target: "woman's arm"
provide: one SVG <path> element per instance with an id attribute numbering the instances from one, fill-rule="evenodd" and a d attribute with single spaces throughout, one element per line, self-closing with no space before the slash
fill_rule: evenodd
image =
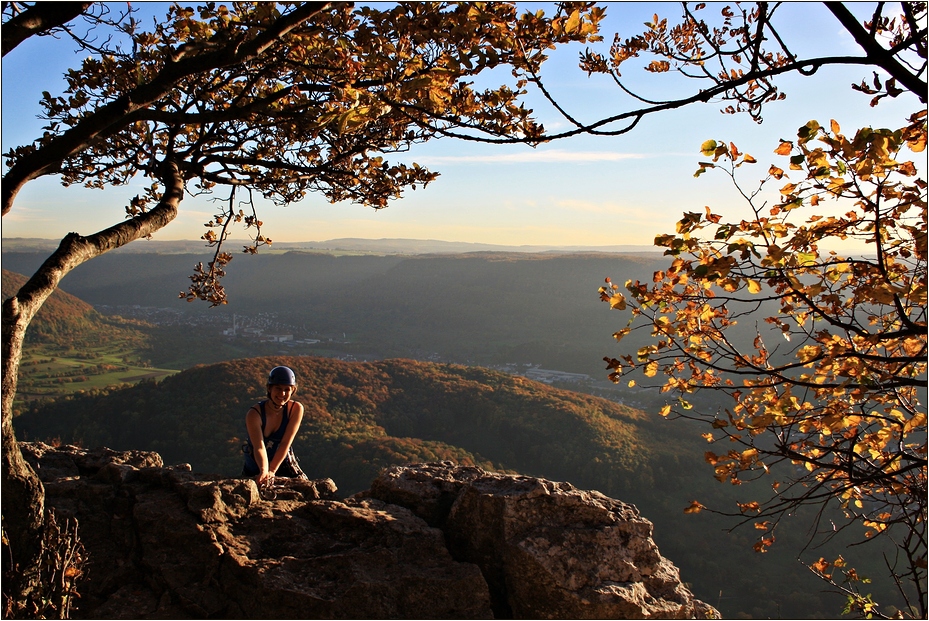
<path id="1" fill-rule="evenodd" d="M 267 452 L 265 446 L 260 414 L 254 405 L 248 412 L 246 416 L 246 426 L 252 446 L 253 456 L 259 469 L 259 473 L 255 480 L 260 484 L 264 483 L 271 475 L 270 473 Z"/>
<path id="2" fill-rule="evenodd" d="M 304 409 L 301 403 L 297 402 L 293 402 L 287 427 L 271 461 L 269 469 L 272 475 L 276 472 L 286 457 L 289 451 L 302 421 Z"/>

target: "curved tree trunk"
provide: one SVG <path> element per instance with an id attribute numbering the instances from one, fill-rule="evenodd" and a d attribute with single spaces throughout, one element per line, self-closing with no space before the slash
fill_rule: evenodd
<path id="1" fill-rule="evenodd" d="M 72 232 L 64 238 L 58 248 L 43 264 L 15 296 L 5 301 L 2 307 L 2 499 L 3 547 L 3 590 L 5 611 L 22 610 L 37 585 L 38 562 L 42 552 L 42 539 L 44 524 L 44 489 L 38 477 L 22 456 L 13 429 L 13 403 L 16 393 L 23 343 L 28 325 L 46 299 L 54 292 L 62 278 L 73 269 L 88 260 L 159 230 L 175 218 L 184 192 L 184 180 L 176 164 L 167 164 L 162 177 L 166 190 L 160 202 L 152 209 L 129 220 L 87 237 Z"/>

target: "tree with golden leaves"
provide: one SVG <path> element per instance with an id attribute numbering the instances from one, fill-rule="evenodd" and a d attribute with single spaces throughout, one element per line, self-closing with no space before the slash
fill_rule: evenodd
<path id="1" fill-rule="evenodd" d="M 728 222 L 710 208 L 684 214 L 674 233 L 658 235 L 654 242 L 673 258 L 667 269 L 655 272 L 652 282 L 626 282 L 624 288 L 608 279 L 599 296 L 614 309 L 630 313 L 628 323 L 613 335 L 620 344 L 631 332 L 647 332 L 646 345 L 605 359 L 614 382 L 625 376 L 652 378 L 669 398 L 659 414 L 708 423 L 706 457 L 718 480 L 738 484 L 754 479 L 770 481 L 769 491 L 729 512 L 760 531 L 755 549 L 763 553 L 774 541 L 779 522 L 801 507 L 839 507 L 846 520 L 838 529 L 859 525 L 864 539 L 891 540 L 898 554 L 884 560 L 902 599 L 896 610 L 881 611 L 863 586 L 867 582 L 842 558 L 811 563 L 810 569 L 847 597 L 847 611 L 867 616 L 926 616 L 927 376 L 926 269 L 927 221 L 926 142 L 927 6 L 924 2 L 874 3 L 868 19 L 857 20 L 847 5 L 826 2 L 828 10 L 862 50 L 863 56 L 800 57 L 791 50 L 776 17 L 779 2 L 732 6 L 682 3 L 682 18 L 675 24 L 656 15 L 641 34 L 623 40 L 617 35 L 609 56 L 588 52 L 582 62 L 588 71 L 610 74 L 623 94 L 645 105 L 612 119 L 625 119 L 631 128 L 646 114 L 699 100 L 722 99 L 725 113 L 747 113 L 760 123 L 764 105 L 784 98 L 776 77 L 790 70 L 808 74 L 833 63 L 874 68 L 873 76 L 850 87 L 871 97 L 872 108 L 886 98 L 915 97 L 922 105 L 900 128 L 863 128 L 846 135 L 834 119 L 825 127 L 813 120 L 800 127 L 795 141 L 782 141 L 773 151 L 787 161 L 770 167 L 756 188 L 745 189 L 743 176 L 758 161 L 727 140 L 706 140 L 696 177 L 710 170 L 728 175 L 748 208 L 745 219 Z M 643 70 L 656 74 L 675 72 L 705 84 L 698 93 L 657 102 L 630 90 L 620 70 L 640 56 L 655 58 Z M 694 392 L 722 393 L 718 410 L 694 406 Z M 707 508 L 696 500 L 685 511 L 693 513 Z"/>
<path id="2" fill-rule="evenodd" d="M 749 193 L 738 183 L 737 169 L 758 162 L 731 142 L 709 140 L 702 145 L 703 160 L 695 175 L 716 169 L 729 175 L 749 207 L 750 217 L 730 223 L 711 211 L 685 213 L 674 234 L 658 235 L 654 241 L 674 260 L 649 283 L 628 281 L 623 288 L 608 279 L 599 294 L 614 309 L 631 312 L 628 324 L 613 335 L 620 342 L 633 330 L 647 330 L 654 341 L 630 354 L 606 358 L 614 382 L 633 370 L 660 380 L 661 392 L 672 395 L 660 415 L 703 421 L 713 429 L 703 435 L 714 447 L 705 454 L 718 480 L 740 485 L 745 480 L 772 479 L 767 498 L 739 504 L 739 513 L 759 529 L 758 552 L 773 544 L 779 521 L 803 505 L 827 505 L 838 502 L 848 522 L 863 525 L 865 537 L 890 537 L 900 553 L 887 564 L 911 615 L 926 615 L 926 569 L 927 187 L 924 155 L 920 165 L 909 158 L 926 150 L 926 110 L 922 110 L 898 130 L 863 128 L 846 137 L 835 120 L 827 128 L 812 120 L 800 128 L 795 141 L 781 142 L 774 152 L 788 161 L 770 167 L 760 185 Z M 877 615 L 877 607 L 862 590 L 858 574 L 841 559 L 815 562 L 810 568 L 848 596 L 850 610 Z M 718 411 L 698 411 L 690 401 L 693 392 L 713 390 L 729 396 L 729 405 Z M 768 208 L 766 187 L 779 184 L 776 203 Z M 840 251 L 851 244 L 871 249 L 861 254 Z M 695 500 L 688 513 L 705 508 Z"/>

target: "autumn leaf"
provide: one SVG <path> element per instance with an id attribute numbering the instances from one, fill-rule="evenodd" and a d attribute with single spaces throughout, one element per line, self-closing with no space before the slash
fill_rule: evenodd
<path id="1" fill-rule="evenodd" d="M 832 566 L 830 562 L 826 561 L 826 559 L 821 557 L 819 560 L 811 564 L 810 567 L 814 570 L 820 573 L 825 574 Z"/>
<path id="2" fill-rule="evenodd" d="M 574 10 L 571 14 L 564 26 L 565 33 L 569 34 L 577 32 L 580 26 L 581 22 L 580 10 Z"/>
<path id="3" fill-rule="evenodd" d="M 686 509 L 685 507 L 684 512 L 686 514 L 693 514 L 698 513 L 706 507 L 694 499 Z"/>
<path id="4" fill-rule="evenodd" d="M 806 345 L 798 349 L 797 358 L 804 364 L 816 359 L 822 355 L 823 350 L 820 345 Z"/>
<path id="5" fill-rule="evenodd" d="M 792 150 L 793 146 L 792 142 L 782 141 L 777 149 L 774 151 L 776 154 L 785 156 L 790 154 Z"/>
<path id="6" fill-rule="evenodd" d="M 717 148 L 718 144 L 715 140 L 708 140 L 701 144 L 700 150 L 703 155 L 708 156 L 713 156 Z"/>
<path id="7" fill-rule="evenodd" d="M 652 361 L 647 364 L 645 368 L 644 373 L 647 377 L 653 377 L 657 374 L 659 367 L 659 363 L 656 361 Z"/>
<path id="8" fill-rule="evenodd" d="M 617 342 L 621 341 L 626 335 L 628 335 L 631 330 L 629 328 L 625 328 L 614 333 L 613 336 Z"/>

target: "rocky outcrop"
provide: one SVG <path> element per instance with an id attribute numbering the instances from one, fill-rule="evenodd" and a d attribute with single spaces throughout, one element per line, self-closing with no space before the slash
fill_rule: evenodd
<path id="1" fill-rule="evenodd" d="M 660 554 L 651 536 L 653 527 L 633 506 L 592 491 L 578 490 L 569 484 L 528 477 L 490 473 L 474 467 L 457 467 L 448 462 L 388 469 L 374 481 L 367 495 L 407 507 L 430 524 L 443 529 L 453 558 L 478 564 L 488 584 L 497 618 L 513 618 L 634 619 L 651 618 L 676 619 L 713 617 L 718 613 L 698 600 L 682 585 L 677 568 Z"/>
<path id="2" fill-rule="evenodd" d="M 389 468 L 374 482 L 369 491 L 340 501 L 332 480 L 286 481 L 267 495 L 248 479 L 223 479 L 194 475 L 187 466 L 164 467 L 158 454 L 24 444 L 22 449 L 46 485 L 47 501 L 60 515 L 77 517 L 87 557 L 76 618 L 710 618 L 719 614 L 698 600 L 681 584 L 676 567 L 660 555 L 651 538 L 651 524 L 631 505 L 568 484 L 527 477 L 495 474 L 446 462 Z"/>

